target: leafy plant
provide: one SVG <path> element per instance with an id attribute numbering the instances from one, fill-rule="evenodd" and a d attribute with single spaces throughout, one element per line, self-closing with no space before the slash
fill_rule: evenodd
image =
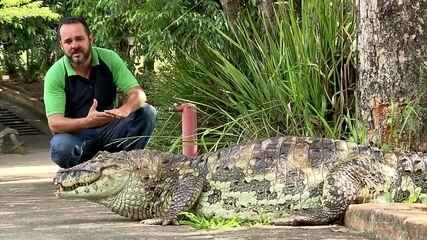
<path id="1" fill-rule="evenodd" d="M 48 7 L 44 7 L 42 1 L 24 0 L 0 0 L 0 23 L 4 24 L 6 23 L 10 24 L 14 24 L 15 26 L 19 26 L 19 24 L 22 20 L 35 17 L 50 20 L 54 20 L 58 18 L 58 14 L 51 11 Z"/>
<path id="2" fill-rule="evenodd" d="M 50 63 L 51 58 L 50 54 L 53 48 L 51 43 L 55 44 L 53 31 L 49 28 L 49 24 L 53 21 L 57 19 L 59 15 L 50 10 L 47 6 L 43 6 L 42 1 L 20 0 L 0 0 L 0 30 L 2 33 L 0 36 L 0 64 L 7 74 L 14 78 L 19 77 L 28 82 L 37 80 L 36 76 L 45 70 Z"/>
<path id="3" fill-rule="evenodd" d="M 349 141 L 360 144 L 367 144 L 367 139 L 368 132 L 367 128 L 364 123 L 363 123 L 359 120 L 356 118 L 351 117 L 349 113 L 348 113 L 344 116 L 345 126 L 345 130 L 343 131 L 347 132 Z"/>
<path id="4" fill-rule="evenodd" d="M 175 53 L 175 58 L 170 62 L 171 72 L 165 74 L 160 83 L 159 91 L 155 100 L 166 105 L 174 101 L 188 101 L 197 104 L 201 112 L 199 132 L 206 150 L 215 149 L 225 142 L 231 143 L 246 139 L 259 138 L 283 134 L 305 136 L 314 135 L 339 138 L 347 134 L 344 130 L 344 114 L 348 111 L 344 107 L 346 88 L 342 85 L 343 79 L 341 69 L 344 64 L 351 65 L 354 24 L 351 9 L 351 1 L 339 1 L 327 0 L 319 1 L 309 0 L 302 3 L 300 15 L 296 13 L 292 0 L 285 4 L 279 4 L 275 28 L 267 32 L 263 20 L 249 12 L 242 15 L 235 26 L 227 30 L 216 29 L 222 39 L 218 42 L 206 42 L 198 46 L 193 52 L 189 53 L 183 49 Z"/>
<path id="5" fill-rule="evenodd" d="M 410 194 L 408 198 L 405 202 L 408 203 L 415 203 L 419 201 L 421 194 L 421 190 L 423 190 L 419 187 L 415 187 L 417 188 L 410 188 Z"/>
<path id="6" fill-rule="evenodd" d="M 150 0 L 146 1 L 116 0 L 88 1 L 76 0 L 71 3 L 72 15 L 80 15 L 85 17 L 96 37 L 96 44 L 103 47 L 114 49 L 126 60 L 149 95 L 154 95 L 157 78 L 155 74 L 155 64 L 157 59 L 168 62 L 175 58 L 176 49 L 184 49 L 189 53 L 197 46 L 200 41 L 210 41 L 219 37 L 211 29 L 225 24 L 220 15 L 221 11 L 217 2 L 213 0 Z"/>
<path id="7" fill-rule="evenodd" d="M 410 150 L 419 135 L 419 132 L 422 127 L 422 117 L 421 113 L 424 111 L 419 103 L 419 100 L 414 100 L 401 103 L 393 101 L 388 108 L 387 118 L 385 122 L 385 126 L 386 130 L 380 141 L 383 148 L 389 146 L 389 148 L 404 150 Z"/>

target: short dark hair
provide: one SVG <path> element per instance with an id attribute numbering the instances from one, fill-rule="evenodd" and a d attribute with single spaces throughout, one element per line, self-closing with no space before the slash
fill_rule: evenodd
<path id="1" fill-rule="evenodd" d="M 61 38 L 60 33 L 60 29 L 62 26 L 62 25 L 66 24 L 81 23 L 84 27 L 85 30 L 88 35 L 92 34 L 91 33 L 87 24 L 84 18 L 80 16 L 67 16 L 65 17 L 64 17 L 60 20 L 56 29 L 57 40 L 60 41 Z"/>

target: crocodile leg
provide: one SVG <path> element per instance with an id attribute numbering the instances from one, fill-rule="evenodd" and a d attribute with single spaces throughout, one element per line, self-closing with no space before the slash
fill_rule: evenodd
<path id="1" fill-rule="evenodd" d="M 324 184 L 322 199 L 322 207 L 318 209 L 304 209 L 288 217 L 276 219 L 272 221 L 272 224 L 277 225 L 286 225 L 290 226 L 305 225 L 320 225 L 329 224 L 341 218 L 345 212 L 346 208 L 357 198 L 359 192 L 362 188 L 375 182 L 382 182 L 385 180 L 380 177 L 379 169 L 372 166 L 370 159 L 360 157 L 336 166 L 326 177 Z"/>
<path id="2" fill-rule="evenodd" d="M 156 225 L 170 225 L 168 224 L 176 225 L 178 224 L 177 217 L 180 212 L 186 211 L 192 208 L 199 196 L 203 188 L 204 181 L 202 176 L 197 170 L 192 173 L 188 173 L 176 181 L 175 188 L 172 189 L 172 195 L 168 204 L 166 212 L 161 217 L 157 218 L 142 220 L 141 223 L 143 224 Z"/>

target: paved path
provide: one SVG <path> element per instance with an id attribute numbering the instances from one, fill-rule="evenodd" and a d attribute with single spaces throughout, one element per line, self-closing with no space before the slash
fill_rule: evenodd
<path id="1" fill-rule="evenodd" d="M 52 178 L 58 168 L 50 162 L 47 150 L 48 142 L 47 138 L 42 136 L 32 136 L 24 139 L 24 143 L 27 147 L 27 153 L 23 155 L 0 155 L 0 239 L 15 240 L 27 239 L 42 240 L 79 240 L 88 239 L 92 240 L 121 239 L 237 239 L 326 239 L 332 240 L 345 239 L 354 240 L 371 239 L 368 235 L 353 232 L 341 226 L 299 227 L 270 227 L 264 226 L 248 228 L 240 228 L 228 230 L 195 230 L 188 226 L 146 226 L 111 213 L 107 208 L 82 200 L 71 200 L 57 199 L 54 195 L 54 187 L 51 183 Z"/>

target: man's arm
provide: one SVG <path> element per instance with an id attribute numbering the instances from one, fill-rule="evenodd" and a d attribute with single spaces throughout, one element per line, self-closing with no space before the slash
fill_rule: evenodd
<path id="1" fill-rule="evenodd" d="M 48 117 L 48 122 L 50 130 L 55 133 L 62 133 L 69 132 L 67 133 L 77 132 L 84 129 L 96 127 L 99 127 L 108 123 L 114 118 L 124 118 L 145 104 L 146 100 L 146 96 L 144 92 L 141 87 L 134 87 L 128 91 L 128 97 L 125 103 L 120 107 L 115 109 L 107 110 L 100 112 L 96 111 L 97 103 L 96 99 L 91 107 L 87 116 L 83 118 L 68 118 L 61 114 L 55 114 Z"/>
<path id="2" fill-rule="evenodd" d="M 105 110 L 105 113 L 109 114 L 114 117 L 119 118 L 124 118 L 128 116 L 133 112 L 144 105 L 146 101 L 146 96 L 144 92 L 141 87 L 137 86 L 132 88 L 127 92 L 127 96 L 128 96 L 126 101 L 123 105 L 118 108 L 113 109 L 109 110 Z"/>
<path id="3" fill-rule="evenodd" d="M 83 118 L 68 118 L 61 114 L 55 114 L 48 117 L 48 124 L 51 131 L 55 133 L 64 133 L 69 132 L 67 133 L 77 132 L 84 129 L 102 126 L 103 125 L 111 121 L 113 118 L 111 115 L 104 112 L 99 112 L 96 110 L 97 102 L 95 98 L 93 104 L 91 107 L 87 116 Z"/>

